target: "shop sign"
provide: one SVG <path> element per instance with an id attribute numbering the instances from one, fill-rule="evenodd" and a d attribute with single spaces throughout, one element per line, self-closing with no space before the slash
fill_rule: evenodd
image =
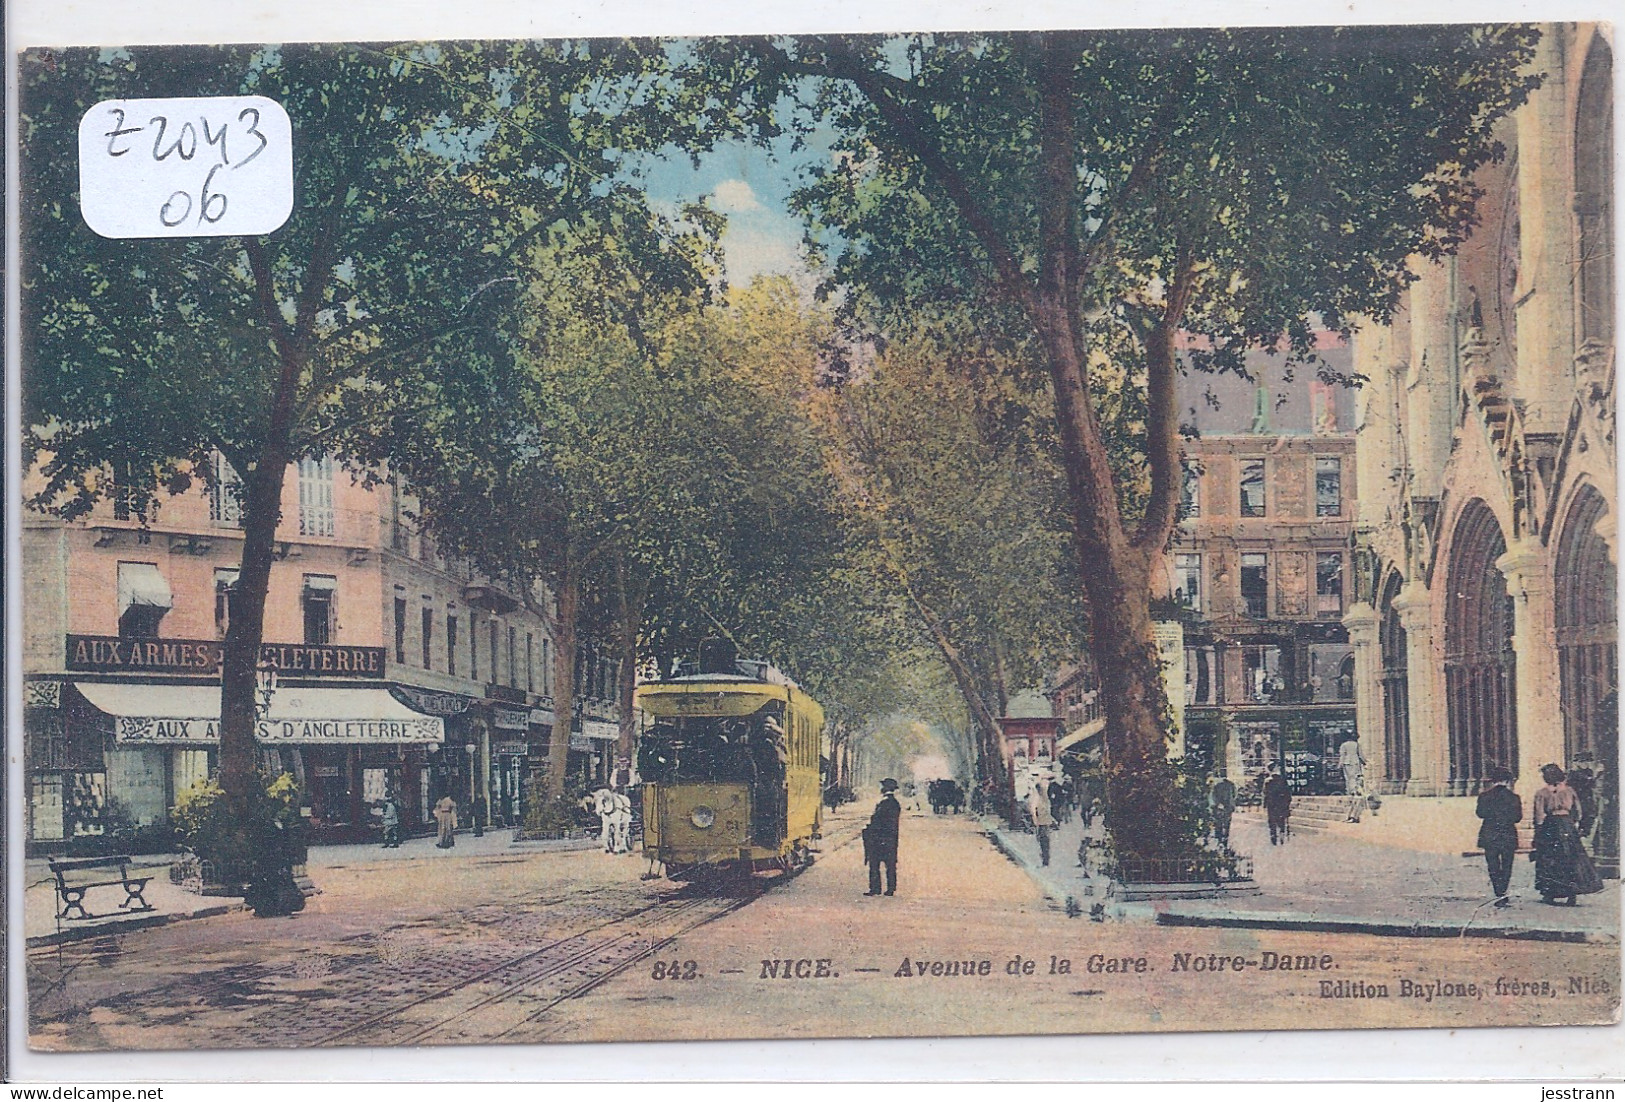
<path id="1" fill-rule="evenodd" d="M 434 720 L 370 720 L 300 719 L 256 722 L 256 735 L 259 741 L 273 743 L 425 743 L 441 741 L 441 727 Z M 116 720 L 116 742 L 124 744 L 171 745 L 182 744 L 216 744 L 219 739 L 219 721 L 211 718 L 190 718 L 119 716 Z"/>
<path id="2" fill-rule="evenodd" d="M 515 710 L 499 707 L 494 707 L 492 725 L 498 729 L 523 731 L 528 729 L 530 718 L 528 711 Z"/>
<path id="3" fill-rule="evenodd" d="M 216 640 L 160 639 L 126 639 L 115 637 L 70 634 L 65 637 L 68 670 L 107 673 L 129 672 L 218 675 L 223 659 L 223 642 Z M 264 643 L 260 650 L 260 665 L 285 677 L 383 678 L 385 649 L 357 646 L 325 646 L 284 643 Z"/>
<path id="4" fill-rule="evenodd" d="M 549 709 L 533 708 L 529 714 L 529 724 L 540 726 L 552 726 L 556 720 L 553 711 Z"/>
<path id="5" fill-rule="evenodd" d="M 391 694 L 399 701 L 420 712 L 441 717 L 456 716 L 466 713 L 474 702 L 473 698 L 454 693 L 425 689 L 404 685 L 394 684 L 389 687 Z"/>
<path id="6" fill-rule="evenodd" d="M 572 751 L 590 751 L 592 748 L 592 741 L 585 735 L 579 732 L 572 732 L 569 741 L 569 749 Z"/>
<path id="7" fill-rule="evenodd" d="M 485 687 L 485 694 L 488 699 L 498 700 L 524 706 L 527 702 L 527 695 L 525 691 L 512 687 L 489 683 Z"/>
<path id="8" fill-rule="evenodd" d="M 528 755 L 529 751 L 528 743 L 521 741 L 504 741 L 493 744 L 493 753 L 500 755 L 521 756 Z"/>

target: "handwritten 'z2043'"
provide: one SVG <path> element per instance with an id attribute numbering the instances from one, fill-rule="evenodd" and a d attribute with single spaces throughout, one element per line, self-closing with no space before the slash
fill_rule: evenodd
<path id="1" fill-rule="evenodd" d="M 109 107 L 109 113 L 116 117 L 106 134 L 108 156 L 121 157 L 146 146 L 135 144 L 131 136 L 151 130 L 155 132 L 150 151 L 154 162 L 162 163 L 173 155 L 188 163 L 198 155 L 201 130 L 203 147 L 217 151 L 218 159 L 211 164 L 203 180 L 195 203 L 191 193 L 181 189 L 173 191 L 158 212 L 165 227 L 179 226 L 190 217 L 195 207 L 199 224 L 216 223 L 225 216 L 229 199 L 223 191 L 213 190 L 215 176 L 222 168 L 239 169 L 251 162 L 267 148 L 270 140 L 258 129 L 262 115 L 257 107 L 245 107 L 238 113 L 236 122 L 244 125 L 240 132 L 258 141 L 248 156 L 232 163 L 228 142 L 232 127 L 231 122 L 223 122 L 214 131 L 207 116 L 200 116 L 196 127 L 191 120 L 183 120 L 170 139 L 170 119 L 162 115 L 152 116 L 144 126 L 126 127 L 127 113 L 123 108 Z"/>

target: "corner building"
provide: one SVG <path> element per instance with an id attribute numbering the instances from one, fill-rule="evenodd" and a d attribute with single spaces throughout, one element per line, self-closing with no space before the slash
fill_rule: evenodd
<path id="1" fill-rule="evenodd" d="M 1243 783 L 1278 762 L 1296 793 L 1341 791 L 1341 776 L 1324 764 L 1355 728 L 1351 648 L 1342 621 L 1348 587 L 1351 519 L 1360 484 L 1354 468 L 1353 395 L 1348 387 L 1320 380 L 1311 368 L 1289 366 L 1284 355 L 1255 348 L 1244 356 L 1248 377 L 1187 371 L 1180 385 L 1181 421 L 1198 434 L 1185 443 L 1182 513 L 1154 596 L 1166 681 L 1184 755 L 1208 771 Z M 1350 349 L 1335 333 L 1316 335 L 1315 357 L 1327 373 L 1348 374 Z"/>
<path id="2" fill-rule="evenodd" d="M 327 459 L 304 459 L 289 470 L 266 606 L 258 735 L 263 767 L 295 776 L 314 842 L 365 840 L 379 830 L 375 812 L 387 796 L 399 800 L 406 829 L 430 829 L 434 802 L 444 793 L 456 798 L 464 826 L 482 802 L 487 826 L 516 825 L 523 819 L 531 785 L 555 750 L 554 728 L 571 732 L 556 740 L 571 772 L 584 780 L 609 776 L 617 736 L 615 669 L 588 651 L 578 672 L 582 707 L 568 728 L 556 723 L 552 710 L 552 657 L 547 622 L 522 602 L 441 553 L 411 522 L 417 503 L 388 483 L 368 489 Z M 24 720 L 28 848 L 33 852 L 71 848 L 76 841 L 162 822 L 183 790 L 217 769 L 220 647 L 232 614 L 242 537 L 232 471 L 217 457 L 212 487 L 161 499 L 144 523 L 117 494 L 75 523 L 25 511 L 22 528 Z"/>
<path id="3" fill-rule="evenodd" d="M 1383 813 L 1429 823 L 1465 846 L 1476 827 L 1472 801 L 1493 765 L 1509 767 L 1527 803 L 1547 762 L 1595 772 L 1602 811 L 1592 844 L 1605 867 L 1618 868 L 1617 484 L 1614 430 L 1615 314 L 1612 31 L 1604 26 L 1546 25 L 1534 64 L 1545 82 L 1499 130 L 1508 157 L 1480 173 L 1479 225 L 1457 256 L 1439 264 L 1424 264 L 1392 326 L 1363 328 L 1354 339 L 1354 367 L 1369 380 L 1358 395 L 1356 459 L 1361 487 L 1355 526 L 1355 599 L 1343 619 L 1354 647 L 1355 697 L 1368 777 L 1396 800 Z"/>

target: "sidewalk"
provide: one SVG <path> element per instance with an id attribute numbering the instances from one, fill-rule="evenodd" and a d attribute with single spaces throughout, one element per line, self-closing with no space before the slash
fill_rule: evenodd
<path id="1" fill-rule="evenodd" d="M 399 847 L 385 849 L 379 841 L 351 844 L 312 846 L 308 852 L 307 868 L 313 871 L 322 868 L 342 868 L 395 860 L 441 860 L 463 857 L 517 856 L 532 853 L 595 849 L 600 845 L 597 837 L 551 841 L 514 841 L 515 828 L 493 828 L 478 837 L 467 828 L 457 830 L 454 847 L 442 851 L 436 847 L 436 835 L 428 834 L 404 839 Z"/>
<path id="2" fill-rule="evenodd" d="M 984 820 L 994 842 L 1027 871 L 1051 899 L 1063 905 L 1070 897 L 1086 916 L 1097 903 L 1112 917 L 1163 924 L 1357 932 L 1389 936 L 1453 937 L 1468 936 L 1599 942 L 1619 941 L 1621 893 L 1619 880 L 1607 881 L 1605 892 L 1583 898 L 1577 907 L 1547 906 L 1533 892 L 1533 864 L 1521 856 L 1514 869 L 1510 908 L 1493 908 L 1483 860 L 1368 843 L 1333 834 L 1297 834 L 1286 845 L 1271 847 L 1263 821 L 1238 814 L 1233 823 L 1232 842 L 1237 852 L 1252 856 L 1261 894 L 1211 900 L 1123 903 L 1108 893 L 1109 880 L 1084 876 L 1075 858 L 1083 832 L 1075 816 L 1054 833 L 1050 866 L 1040 867 L 1036 835 L 1011 831 Z"/>
<path id="3" fill-rule="evenodd" d="M 25 862 L 24 931 L 28 947 L 57 944 L 221 914 L 243 907 L 240 899 L 193 894 L 170 882 L 168 869 L 174 854 L 133 858 L 131 874 L 152 877 L 143 894 L 153 909 L 145 911 L 124 910 L 119 907 L 126 894 L 119 885 L 91 888 L 84 898 L 85 909 L 94 917 L 80 920 L 59 919 L 56 914 L 60 908 L 55 881 L 44 858 L 29 859 Z"/>
<path id="4" fill-rule="evenodd" d="M 135 912 L 118 907 L 125 894 L 120 886 L 92 888 L 84 899 L 92 919 L 57 919 L 60 907 L 53 877 L 44 858 L 29 859 L 25 864 L 25 938 L 29 947 L 56 944 L 228 913 L 243 908 L 240 898 L 198 895 L 170 882 L 169 865 L 178 858 L 176 854 L 133 857 L 132 868 L 143 870 L 136 874 L 152 877 L 143 894 L 153 909 Z M 399 847 L 386 849 L 377 842 L 311 846 L 306 867 L 320 889 L 323 871 L 359 868 L 392 861 L 452 862 L 482 858 L 486 863 L 524 860 L 534 854 L 599 849 L 598 838 L 515 842 L 513 828 L 501 828 L 477 837 L 469 830 L 459 830 L 454 848 L 437 849 L 434 834 L 405 839 Z"/>

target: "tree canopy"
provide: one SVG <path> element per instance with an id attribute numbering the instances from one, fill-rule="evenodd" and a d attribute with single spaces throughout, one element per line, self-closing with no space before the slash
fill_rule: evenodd
<path id="1" fill-rule="evenodd" d="M 725 84 L 770 137 L 784 124 L 764 106 L 790 102 L 789 127 L 833 126 L 839 134 L 833 163 L 816 168 L 797 196 L 815 248 L 836 241 L 828 285 L 854 323 L 888 337 L 962 316 L 1031 350 L 1048 381 L 1067 486 L 1079 582 L 1087 599 L 1107 710 L 1108 804 L 1135 812 L 1114 826 L 1120 846 L 1146 855 L 1177 845 L 1156 824 L 1177 818 L 1162 776 L 1167 705 L 1151 635 L 1149 579 L 1177 522 L 1180 480 L 1175 344 L 1183 332 L 1205 338 L 1194 367 L 1239 369 L 1244 349 L 1264 344 L 1309 357 L 1315 323 L 1344 328 L 1362 315 L 1385 319 L 1412 278 L 1409 260 L 1452 251 L 1473 226 L 1474 170 L 1502 154 L 1494 128 L 1538 80 L 1525 71 L 1539 33 L 1528 27 L 1441 26 L 780 37 L 702 43 L 689 76 L 701 88 Z M 1099 376 L 1112 373 L 1123 412 L 1144 424 L 1135 449 L 1115 445 L 1100 397 Z"/>

